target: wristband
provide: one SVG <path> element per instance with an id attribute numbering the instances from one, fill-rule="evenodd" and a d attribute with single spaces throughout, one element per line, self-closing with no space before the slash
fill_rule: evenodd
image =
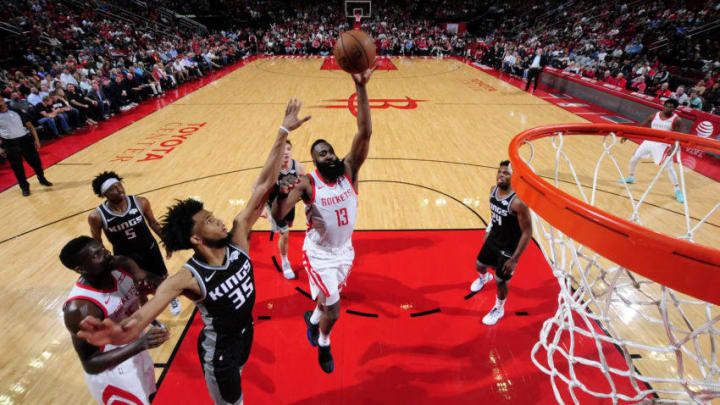
<path id="1" fill-rule="evenodd" d="M 289 135 L 290 131 L 286 128 L 284 126 L 280 126 L 279 129 L 285 132 Z"/>

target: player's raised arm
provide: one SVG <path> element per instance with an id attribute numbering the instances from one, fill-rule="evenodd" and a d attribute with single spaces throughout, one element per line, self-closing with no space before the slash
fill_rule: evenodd
<path id="1" fill-rule="evenodd" d="M 233 243 L 247 250 L 247 237 L 253 225 L 258 219 L 267 203 L 269 195 L 276 182 L 278 172 L 282 164 L 282 156 L 289 132 L 298 128 L 311 118 L 310 115 L 299 119 L 298 115 L 302 102 L 294 98 L 289 100 L 282 125 L 278 130 L 277 136 L 269 155 L 256 181 L 255 186 L 248 204 L 236 217 L 233 224 Z"/>
<path id="2" fill-rule="evenodd" d="M 357 97 L 357 122 L 358 130 L 353 140 L 350 152 L 344 159 L 346 171 L 350 176 L 354 184 L 357 185 L 357 173 L 367 157 L 369 149 L 369 144 L 372 133 L 372 126 L 370 110 L 366 87 L 369 80 L 376 67 L 373 67 L 360 74 L 352 74 L 356 89 Z"/>
<path id="3" fill-rule="evenodd" d="M 86 316 L 80 323 L 80 329 L 76 335 L 96 346 L 102 346 L 107 344 L 120 345 L 128 343 L 138 338 L 142 332 L 165 308 L 173 299 L 182 294 L 187 292 L 195 296 L 200 296 L 201 292 L 196 280 L 188 269 L 183 268 L 177 273 L 163 281 L 157 289 L 154 297 L 131 316 L 119 323 L 115 322 L 108 318 L 101 320 L 94 316 Z"/>

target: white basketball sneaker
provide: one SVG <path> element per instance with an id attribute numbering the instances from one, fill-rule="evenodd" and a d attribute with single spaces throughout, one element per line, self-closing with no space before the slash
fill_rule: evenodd
<path id="1" fill-rule="evenodd" d="M 170 311 L 172 315 L 176 316 L 180 315 L 181 311 L 181 306 L 180 302 L 178 298 L 174 298 L 170 303 Z"/>
<path id="2" fill-rule="evenodd" d="M 481 290 L 485 284 L 489 282 L 493 279 L 493 275 L 489 272 L 485 274 L 485 277 L 481 276 L 480 276 L 475 280 L 473 282 L 470 287 L 471 292 L 477 292 Z"/>
<path id="3" fill-rule="evenodd" d="M 498 321 L 500 319 L 504 316 L 504 309 L 501 307 L 495 306 L 488 314 L 483 317 L 482 322 L 486 325 L 495 325 Z"/>
<path id="4" fill-rule="evenodd" d="M 283 262 L 282 266 L 283 268 L 283 275 L 286 279 L 290 280 L 295 278 L 295 274 L 292 269 L 291 265 L 289 261 L 285 261 L 287 262 Z"/>

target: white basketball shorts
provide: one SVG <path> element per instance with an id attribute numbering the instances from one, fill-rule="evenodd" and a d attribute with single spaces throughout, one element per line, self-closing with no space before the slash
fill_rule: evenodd
<path id="1" fill-rule="evenodd" d="M 143 351 L 113 368 L 95 375 L 85 374 L 89 390 L 94 399 L 104 405 L 150 405 L 149 396 L 155 392 L 156 388 L 153 362 L 147 351 Z"/>
<path id="2" fill-rule="evenodd" d="M 335 303 L 339 300 L 339 293 L 345 285 L 349 274 L 351 270 L 355 255 L 351 240 L 348 240 L 346 244 L 337 248 L 330 248 L 319 246 L 306 237 L 303 248 L 303 264 L 309 278 L 310 287 L 313 299 L 316 300 L 320 292 L 325 296 L 326 300 L 325 305 L 331 305 Z"/>
<path id="3" fill-rule="evenodd" d="M 637 149 L 634 154 L 633 158 L 651 158 L 655 164 L 660 164 L 664 160 L 665 152 L 668 147 L 668 144 L 652 141 L 643 141 Z"/>

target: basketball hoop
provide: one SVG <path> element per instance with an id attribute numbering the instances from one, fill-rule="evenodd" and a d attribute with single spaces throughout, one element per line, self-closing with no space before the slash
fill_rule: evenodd
<path id="1" fill-rule="evenodd" d="M 579 403 L 577 391 L 616 402 L 651 400 L 658 402 L 699 403 L 720 397 L 720 367 L 718 363 L 720 340 L 720 251 L 701 244 L 719 225 L 710 221 L 720 207 L 720 190 L 704 190 L 699 197 L 708 208 L 707 200 L 712 196 L 711 209 L 697 217 L 690 216 L 689 203 L 696 195 L 687 195 L 682 152 L 688 150 L 720 153 L 720 142 L 693 136 L 646 128 L 617 125 L 567 124 L 535 128 L 523 132 L 512 140 L 509 151 L 513 169 L 512 186 L 532 211 L 534 236 L 560 284 L 557 313 L 545 322 L 532 352 L 532 360 L 539 369 L 549 375 L 557 401 Z M 638 140 L 650 140 L 677 146 L 655 174 L 640 198 L 636 198 L 627 183 L 618 184 L 617 179 L 625 177 L 615 154 L 628 152 L 617 145 L 622 137 Z M 677 225 L 667 219 L 657 220 L 660 215 L 670 216 L 662 201 L 650 202 L 664 185 L 660 179 L 664 166 L 679 164 L 681 189 L 685 196 L 684 215 L 677 215 Z M 621 351 L 625 365 L 611 364 L 605 351 L 613 345 Z M 651 224 L 664 226 L 680 236 L 674 237 L 652 230 Z M 597 145 L 597 161 L 589 166 L 592 153 L 588 145 Z M 620 389 L 616 381 L 627 379 L 632 388 Z M 583 155 L 574 162 L 570 155 L 571 149 Z M 591 369 L 599 378 L 590 377 L 579 369 Z M 552 179 L 552 185 L 537 174 L 541 173 Z"/>

